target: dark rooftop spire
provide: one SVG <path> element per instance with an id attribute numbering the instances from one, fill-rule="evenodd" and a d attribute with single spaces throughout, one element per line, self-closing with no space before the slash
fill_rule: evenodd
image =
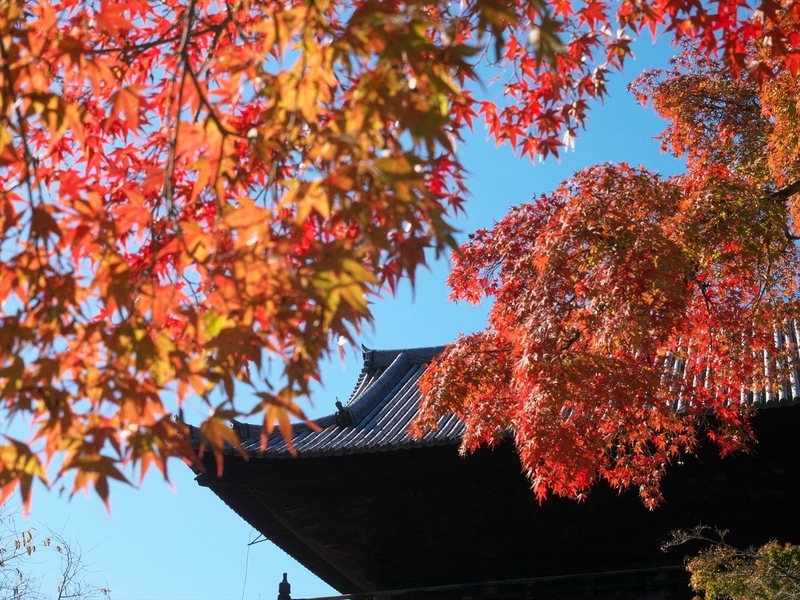
<path id="1" fill-rule="evenodd" d="M 279 584 L 279 591 L 278 595 L 277 600 L 291 600 L 291 585 L 288 581 L 287 577 L 287 573 L 283 573 L 283 580 Z"/>

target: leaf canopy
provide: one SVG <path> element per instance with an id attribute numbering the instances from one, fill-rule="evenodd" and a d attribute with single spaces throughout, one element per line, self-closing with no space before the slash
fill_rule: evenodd
<path id="1" fill-rule="evenodd" d="M 753 392 L 772 397 L 797 396 L 800 259 L 796 233 L 798 204 L 796 74 L 784 71 L 763 85 L 735 77 L 727 66 L 708 58 L 701 46 L 685 44 L 670 69 L 647 71 L 634 82 L 631 90 L 668 122 L 661 139 L 664 149 L 686 159 L 686 172 L 666 179 L 639 166 L 602 164 L 582 170 L 552 193 L 515 208 L 490 230 L 477 231 L 454 257 L 455 265 L 449 280 L 454 300 L 493 300 L 487 330 L 461 338 L 436 360 L 421 382 L 424 398 L 417 431 L 431 427 L 440 415 L 453 410 L 467 422 L 463 450 L 493 442 L 512 430 L 524 467 L 540 500 L 550 493 L 580 497 L 600 478 L 619 488 L 636 487 L 647 506 L 660 501 L 659 483 L 669 462 L 693 451 L 705 431 L 725 453 L 744 447 L 751 437 L 749 397 Z M 750 58 L 758 61 L 770 53 L 752 44 Z"/>

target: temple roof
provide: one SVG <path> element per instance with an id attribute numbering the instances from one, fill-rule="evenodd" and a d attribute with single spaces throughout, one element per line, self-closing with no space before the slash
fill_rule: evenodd
<path id="1" fill-rule="evenodd" d="M 459 444 L 464 431 L 464 424 L 454 415 L 443 417 L 438 421 L 438 427 L 418 439 L 410 435 L 409 430 L 421 401 L 418 382 L 431 360 L 444 350 L 444 346 L 389 350 L 375 350 L 363 347 L 363 367 L 349 400 L 343 405 L 337 401 L 337 412 L 312 421 L 320 428 L 316 431 L 304 423 L 295 423 L 292 429 L 295 454 L 292 454 L 286 441 L 278 430 L 269 437 L 267 448 L 263 453 L 260 449 L 261 426 L 234 421 L 233 427 L 242 442 L 242 447 L 249 456 L 257 458 L 322 457 L 366 453 L 442 445 Z M 759 391 L 742 391 L 741 402 L 759 408 L 789 406 L 800 403 L 800 368 L 795 368 L 790 379 L 781 385 L 768 387 Z M 668 360 L 667 368 L 677 370 L 683 369 L 682 360 Z M 226 454 L 240 455 L 238 448 L 227 447 Z M 191 428 L 195 443 L 199 443 L 199 431 Z M 681 403 L 678 398 L 675 408 L 680 411 Z"/>
<path id="2" fill-rule="evenodd" d="M 394 350 L 374 350 L 363 348 L 363 368 L 349 400 L 336 413 L 314 420 L 320 430 L 315 431 L 302 422 L 293 426 L 293 442 L 297 457 L 323 457 L 460 443 L 465 428 L 454 414 L 439 420 L 437 429 L 418 439 L 411 436 L 408 431 L 420 403 L 418 381 L 431 359 L 444 350 L 443 346 Z M 260 451 L 260 427 L 236 422 L 234 428 L 242 441 L 244 450 L 252 457 L 287 458 L 292 456 L 287 444 L 278 431 L 271 436 L 265 453 Z"/>
<path id="3" fill-rule="evenodd" d="M 624 569 L 659 569 L 683 564 L 680 554 L 664 555 L 659 547 L 673 529 L 690 528 L 701 522 L 735 530 L 739 545 L 759 544 L 765 539 L 796 536 L 800 530 L 800 513 L 794 509 L 800 497 L 800 462 L 794 436 L 800 421 L 800 407 L 765 412 L 754 421 L 759 445 L 755 453 L 721 461 L 716 448 L 704 447 L 668 472 L 662 487 L 668 502 L 656 511 L 647 511 L 633 490 L 623 494 L 604 485 L 595 485 L 587 503 L 552 497 L 543 504 L 536 503 L 513 444 L 501 444 L 461 457 L 458 450 L 464 428 L 454 415 L 441 418 L 438 429 L 416 439 L 407 433 L 421 401 L 417 383 L 428 364 L 444 347 L 396 350 L 364 350 L 363 367 L 349 400 L 333 414 L 315 420 L 318 432 L 301 423 L 293 425 L 295 456 L 305 460 L 294 460 L 279 432 L 271 435 L 266 451 L 260 452 L 260 427 L 234 422 L 234 427 L 250 459 L 246 462 L 235 448 L 227 448 L 223 476 L 216 476 L 211 452 L 203 458 L 207 470 L 196 478 L 262 534 L 340 592 L 351 593 L 527 578 L 574 576 L 596 572 L 611 573 Z M 742 401 L 762 407 L 796 404 L 799 372 L 773 393 L 746 394 Z M 686 582 L 682 580 L 657 584 L 686 591 Z M 457 600 L 464 595 L 441 593 L 436 600 Z M 199 443 L 199 430 L 193 429 L 193 443 Z"/>

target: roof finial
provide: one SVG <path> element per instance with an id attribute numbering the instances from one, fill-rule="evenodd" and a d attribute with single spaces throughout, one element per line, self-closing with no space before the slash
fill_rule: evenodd
<path id="1" fill-rule="evenodd" d="M 335 414 L 336 424 L 341 427 L 353 426 L 354 422 L 353 415 L 351 410 L 343 405 L 338 399 L 338 396 L 335 403 L 337 410 Z"/>
<path id="2" fill-rule="evenodd" d="M 277 600 L 291 600 L 291 585 L 288 581 L 287 577 L 287 573 L 283 573 L 283 580 L 279 584 L 279 591 L 278 595 Z"/>

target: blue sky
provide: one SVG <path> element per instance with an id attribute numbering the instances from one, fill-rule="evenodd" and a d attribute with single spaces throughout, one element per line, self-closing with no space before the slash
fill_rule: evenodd
<path id="1" fill-rule="evenodd" d="M 115 600 L 276 598 L 282 573 L 288 572 L 294 598 L 330 595 L 337 593 L 268 542 L 247 546 L 258 534 L 209 491 L 196 485 L 190 470 L 177 461 L 170 463 L 174 491 L 152 472 L 141 488 L 112 487 L 112 517 L 108 516 L 101 502 L 95 497 L 59 495 L 58 490 L 35 490 L 32 513 L 22 525 L 36 527 L 41 535 L 49 528 L 80 544 L 85 560 L 97 583 L 109 586 Z M 580 168 L 600 162 L 627 162 L 672 175 L 682 167 L 679 162 L 660 153 L 658 143 L 651 140 L 664 126 L 649 109 L 638 107 L 624 85 L 645 68 L 663 65 L 672 51 L 665 42 L 653 47 L 649 38 L 633 46 L 638 59 L 630 62 L 624 74 L 614 74 L 609 87 L 612 96 L 594 109 L 574 151 L 563 155 L 560 163 L 551 160 L 539 165 L 515 158 L 508 147 L 494 148 L 479 124 L 473 137 L 458 151 L 470 173 L 471 198 L 467 205 L 467 215 L 457 221 L 462 237 L 476 228 L 489 227 L 513 206 L 551 189 Z M 419 273 L 414 295 L 406 284 L 393 296 L 374 304 L 375 329 L 365 331 L 360 341 L 370 348 L 400 348 L 445 344 L 458 334 L 479 330 L 485 323 L 486 308 L 449 303 L 445 283 L 449 263 L 443 258 Z M 324 366 L 324 386 L 317 390 L 308 413 L 314 417 L 333 412 L 336 398 L 348 399 L 361 367 L 360 351 L 352 350 L 343 365 L 337 358 Z M 35 567 L 41 575 L 57 567 L 57 562 L 47 561 L 47 549 L 40 548 Z"/>

